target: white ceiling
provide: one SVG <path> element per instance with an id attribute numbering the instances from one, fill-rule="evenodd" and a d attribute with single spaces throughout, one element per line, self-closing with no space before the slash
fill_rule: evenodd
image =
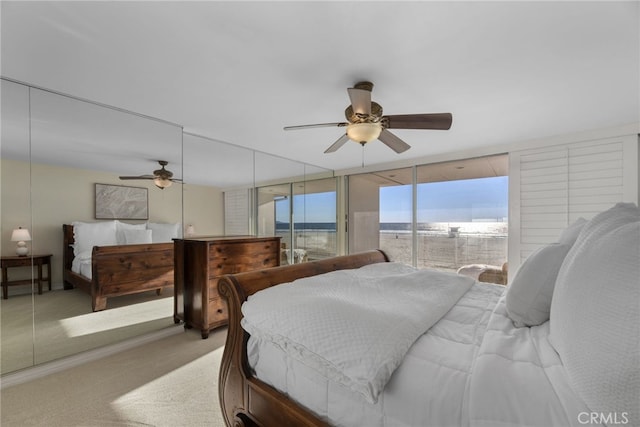
<path id="1" fill-rule="evenodd" d="M 248 2 L 8 2 L 1 2 L 1 76 L 179 124 L 187 132 L 331 169 L 360 167 L 363 154 L 359 144 L 348 144 L 335 153 L 322 154 L 344 131 L 333 127 L 284 132 L 282 126 L 342 121 L 349 101 L 346 90 L 361 79 L 374 82 L 373 100 L 381 104 L 386 114 L 452 112 L 454 117 L 451 131 L 421 130 L 393 131 L 413 147 L 399 156 L 378 141 L 367 145 L 363 157 L 368 165 L 629 124 L 640 121 L 640 47 L 638 2 L 365 2 L 279 2 L 270 1 Z M 139 170 L 141 174 L 151 172 L 153 153 L 148 155 L 149 170 Z M 154 148 L 141 146 L 138 150 L 144 153 Z"/>

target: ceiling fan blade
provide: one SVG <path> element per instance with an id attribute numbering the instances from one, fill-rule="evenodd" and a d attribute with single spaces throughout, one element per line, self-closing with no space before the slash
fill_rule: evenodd
<path id="1" fill-rule="evenodd" d="M 387 130 L 383 129 L 378 139 L 386 145 L 397 153 L 401 153 L 409 149 L 411 145 L 409 145 L 403 141 L 398 137 Z"/>
<path id="2" fill-rule="evenodd" d="M 326 150 L 325 149 L 324 153 L 329 153 L 334 152 L 336 151 L 346 143 L 349 139 L 348 135 L 344 134 Z"/>
<path id="3" fill-rule="evenodd" d="M 348 92 L 351 102 L 352 107 L 355 114 L 371 115 L 371 92 L 370 90 L 355 88 L 348 88 Z"/>
<path id="4" fill-rule="evenodd" d="M 156 177 L 152 175 L 141 175 L 139 176 L 120 176 L 119 179 L 124 180 L 152 180 Z"/>
<path id="5" fill-rule="evenodd" d="M 437 113 L 433 114 L 417 114 L 384 116 L 383 119 L 389 120 L 387 128 L 392 129 L 427 129 L 446 130 L 450 129 L 452 122 L 452 113 Z"/>
<path id="6" fill-rule="evenodd" d="M 344 127 L 348 125 L 350 123 L 346 122 L 336 122 L 334 123 L 327 123 L 315 124 L 303 125 L 291 126 L 287 126 L 282 129 L 286 130 L 294 130 L 310 128 L 329 127 Z"/>

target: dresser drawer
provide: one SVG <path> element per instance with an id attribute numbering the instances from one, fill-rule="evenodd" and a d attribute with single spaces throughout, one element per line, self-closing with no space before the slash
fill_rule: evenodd
<path id="1" fill-rule="evenodd" d="M 279 248 L 277 244 L 273 242 L 261 242 L 252 244 L 237 244 L 217 245 L 211 248 L 209 252 L 209 276 L 214 277 L 226 274 L 232 274 L 259 269 L 271 267 L 279 265 Z"/>
<path id="2" fill-rule="evenodd" d="M 216 324 L 220 322 L 228 321 L 228 311 L 226 302 L 220 298 L 209 300 L 208 315 L 208 321 L 209 325 Z"/>
<path id="3" fill-rule="evenodd" d="M 2 260 L 2 267 L 8 267 L 6 266 L 15 267 L 23 267 L 30 266 L 33 264 L 35 264 L 34 259 L 33 261 L 31 257 L 23 256 L 25 257 L 11 257 L 10 261 L 8 260 Z"/>

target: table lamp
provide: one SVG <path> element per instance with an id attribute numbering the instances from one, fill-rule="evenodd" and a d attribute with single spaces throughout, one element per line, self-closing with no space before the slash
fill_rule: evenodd
<path id="1" fill-rule="evenodd" d="M 31 241 L 31 237 L 29 233 L 28 229 L 24 229 L 20 227 L 12 231 L 11 241 L 17 242 L 16 253 L 19 256 L 25 256 L 28 254 L 29 250 L 26 245 L 26 241 Z"/>

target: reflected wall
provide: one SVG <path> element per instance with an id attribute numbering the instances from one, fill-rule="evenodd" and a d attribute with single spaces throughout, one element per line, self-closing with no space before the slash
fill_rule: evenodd
<path id="1" fill-rule="evenodd" d="M 227 193 L 235 191 L 247 194 L 254 184 L 254 152 L 250 150 L 223 142 L 197 135 L 185 133 L 183 140 L 184 183 L 183 187 L 185 232 L 189 231 L 190 237 L 197 236 L 219 236 L 230 233 L 225 224 L 225 206 L 225 198 Z M 246 227 L 242 234 L 247 234 L 250 230 Z M 249 211 L 245 210 L 243 214 L 248 215 Z M 248 225 L 248 218 L 243 224 Z"/>

